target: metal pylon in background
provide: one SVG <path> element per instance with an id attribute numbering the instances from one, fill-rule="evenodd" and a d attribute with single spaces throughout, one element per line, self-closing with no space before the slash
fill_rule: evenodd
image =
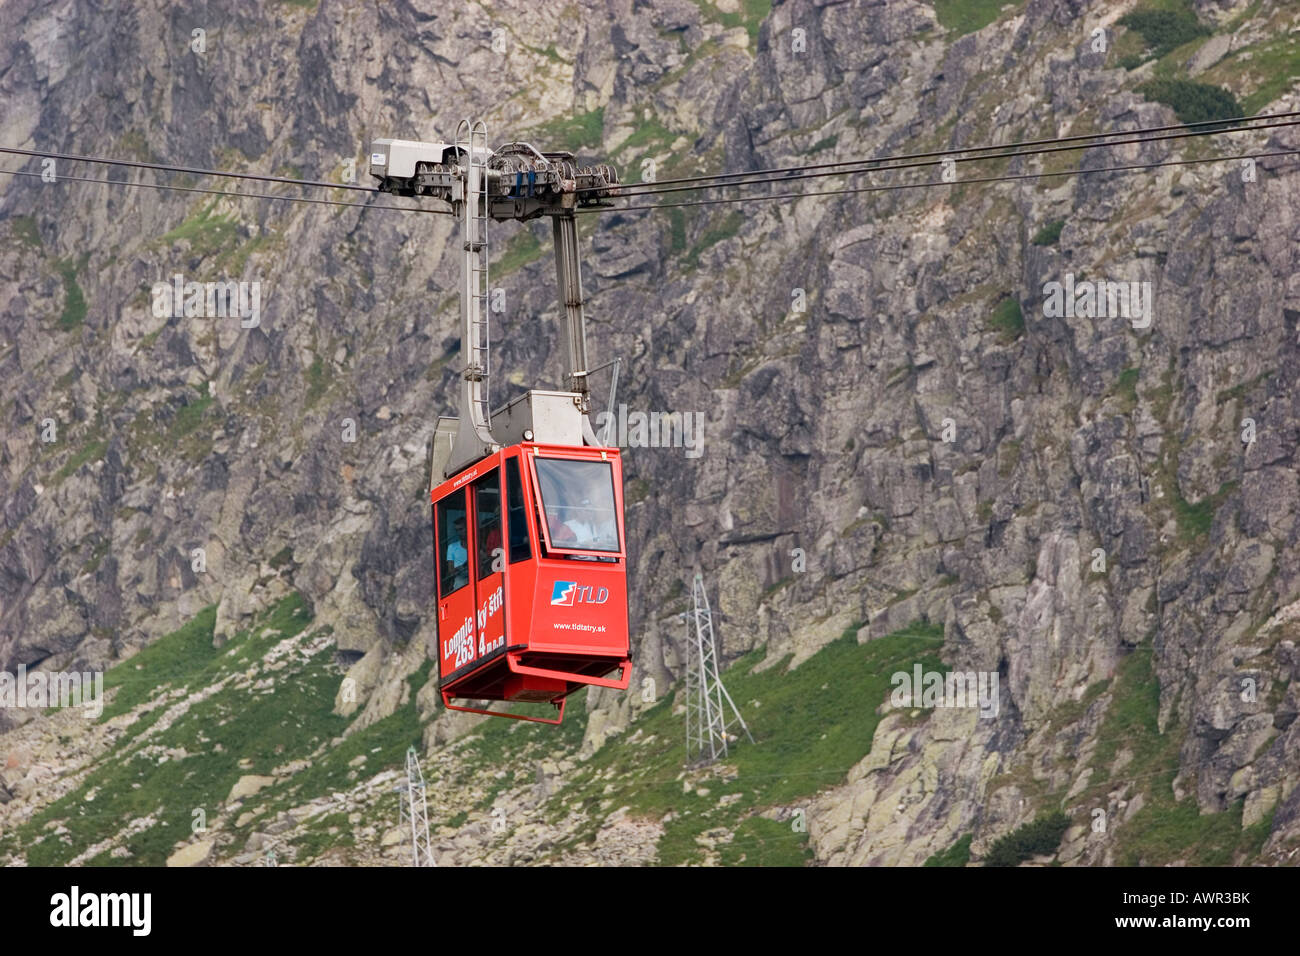
<path id="1" fill-rule="evenodd" d="M 728 742 L 737 738 L 728 732 L 737 722 L 752 744 L 753 739 L 744 720 L 721 680 L 718 671 L 717 652 L 710 607 L 701 574 L 695 573 L 693 585 L 694 611 L 688 620 L 686 686 L 686 751 L 688 764 L 697 761 L 708 763 L 728 754 Z M 724 709 L 724 703 L 730 710 L 730 718 Z"/>
<path id="2" fill-rule="evenodd" d="M 406 754 L 407 782 L 394 789 L 403 794 L 401 805 L 401 821 L 410 823 L 411 831 L 412 865 L 416 867 L 436 867 L 431 846 L 424 779 L 417 752 L 412 746 Z"/>

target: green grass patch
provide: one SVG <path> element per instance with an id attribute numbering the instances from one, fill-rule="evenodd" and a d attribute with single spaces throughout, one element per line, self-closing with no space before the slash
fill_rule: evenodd
<path id="1" fill-rule="evenodd" d="M 325 852 L 338 847 L 347 847 L 356 845 L 352 826 L 349 822 L 346 813 L 339 812 L 312 821 L 311 828 L 294 838 L 291 844 L 295 851 L 295 860 L 302 861 L 315 859 Z"/>
<path id="2" fill-rule="evenodd" d="M 857 624 L 796 668 L 788 669 L 790 657 L 758 673 L 753 670 L 766 654 L 762 647 L 744 656 L 722 675 L 756 742 L 751 745 L 741 732 L 726 757 L 707 772 L 682 774 L 686 761 L 682 714 L 672 712 L 681 688 L 644 713 L 634 726 L 635 737 L 601 749 L 569 779 L 565 788 L 551 798 L 548 811 L 554 815 L 587 814 L 589 819 L 624 805 L 632 816 L 664 821 L 664 831 L 658 845 L 658 862 L 667 865 L 702 861 L 705 850 L 696 837 L 721 826 L 734 834 L 730 846 L 724 841 L 717 851 L 722 860 L 780 859 L 793 865 L 803 843 L 788 825 L 769 825 L 752 817 L 763 808 L 794 805 L 823 788 L 842 782 L 848 771 L 870 751 L 872 738 L 883 715 L 875 711 L 889 697 L 894 671 L 910 671 L 918 661 L 927 669 L 944 670 L 937 656 L 943 638 L 943 627 L 922 622 L 861 646 L 856 641 Z"/>
<path id="3" fill-rule="evenodd" d="M 1271 813 L 1251 827 L 1242 828 L 1242 801 L 1221 813 L 1202 814 L 1193 795 L 1176 801 L 1172 785 L 1179 771 L 1181 734 L 1174 725 L 1161 732 L 1158 725 L 1160 689 L 1152 661 L 1152 640 L 1150 636 L 1120 663 L 1110 687 L 1111 700 L 1097 737 L 1098 743 L 1091 765 L 1095 772 L 1079 802 L 1100 801 L 1123 780 L 1134 780 L 1145 797 L 1144 805 L 1131 819 L 1116 826 L 1114 833 L 1117 847 L 1116 864 L 1130 866 L 1157 866 L 1180 862 L 1191 865 L 1218 866 L 1247 862 L 1258 855 L 1272 827 Z M 1128 761 L 1112 778 L 1110 771 L 1121 751 L 1127 751 Z"/>
<path id="4" fill-rule="evenodd" d="M 760 604 L 764 603 L 776 594 L 796 581 L 796 577 L 792 574 L 784 577 L 766 588 L 762 593 L 759 599 Z"/>
<path id="5" fill-rule="evenodd" d="M 166 328 L 165 324 L 142 337 L 137 349 L 147 351 L 151 349 Z"/>
<path id="6" fill-rule="evenodd" d="M 89 443 L 77 451 L 56 473 L 54 477 L 56 483 L 63 481 L 89 462 L 101 459 L 108 449 L 108 442 L 102 440 Z"/>
<path id="7" fill-rule="evenodd" d="M 215 256 L 215 267 L 230 275 L 241 275 L 248 258 L 258 251 L 280 241 L 276 236 L 265 234 L 248 239 L 243 238 L 238 220 L 234 215 L 222 215 L 215 210 L 219 200 L 215 199 L 206 205 L 202 206 L 175 228 L 165 234 L 154 243 L 159 246 L 187 242 L 193 255 L 201 259 Z"/>
<path id="8" fill-rule="evenodd" d="M 206 383 L 191 393 L 186 393 L 180 397 L 186 402 L 173 410 L 147 408 L 138 413 L 127 427 L 126 457 L 132 460 L 143 459 L 152 454 L 182 454 L 187 460 L 198 461 L 209 452 L 213 444 L 212 431 L 202 429 L 220 410 Z M 169 411 L 171 416 L 170 421 L 165 420 Z"/>
<path id="9" fill-rule="evenodd" d="M 999 338 L 1004 345 L 1012 343 L 1023 335 L 1025 328 L 1024 317 L 1018 300 L 1013 297 L 1006 297 L 995 308 L 989 320 L 989 327 L 999 333 Z"/>
<path id="10" fill-rule="evenodd" d="M 88 559 L 83 565 L 81 569 L 82 573 L 88 573 L 92 574 L 96 572 L 103 558 L 107 553 L 111 543 L 106 539 L 100 539 L 94 546 Z"/>
<path id="11" fill-rule="evenodd" d="M 213 404 L 214 399 L 211 394 L 202 394 L 178 410 L 168 429 L 168 439 L 172 442 L 176 442 L 195 431 L 200 425 L 208 408 Z"/>
<path id="12" fill-rule="evenodd" d="M 645 500 L 649 497 L 651 486 L 649 482 L 641 478 L 633 478 L 626 483 L 624 499 L 626 505 L 633 505 Z"/>
<path id="13" fill-rule="evenodd" d="M 977 31 L 994 22 L 1000 17 L 1002 8 L 1008 4 L 1007 0 L 935 0 L 934 5 L 936 16 L 942 26 L 960 36 Z M 1023 5 L 1023 0 L 1010 4 L 1018 9 Z"/>
<path id="14" fill-rule="evenodd" d="M 1141 773 L 1167 764 L 1170 738 L 1160 733 L 1158 723 L 1160 688 L 1152 663 L 1151 643 L 1148 638 L 1119 663 L 1112 684 L 1112 695 L 1091 765 L 1103 775 L 1107 774 L 1120 748 L 1128 748 L 1133 756 L 1131 762 Z"/>
<path id="15" fill-rule="evenodd" d="M 807 845 L 807 834 L 794 831 L 790 823 L 784 823 L 757 816 L 751 816 L 743 821 L 735 830 L 732 842 L 721 847 L 719 853 L 719 864 L 727 866 L 798 867 L 806 865 L 813 857 Z"/>
<path id="16" fill-rule="evenodd" d="M 1022 441 L 1018 439 L 1008 439 L 998 444 L 996 452 L 997 460 L 997 469 L 999 477 L 1004 479 L 1008 478 L 1014 473 L 1020 462 L 1022 454 Z"/>
<path id="17" fill-rule="evenodd" d="M 261 792 L 245 804 L 245 809 L 265 806 L 264 817 L 328 794 L 350 790 L 360 775 L 372 776 L 387 768 L 404 767 L 407 750 L 413 746 L 420 748 L 421 727 L 413 696 L 410 701 L 388 716 L 349 736 L 340 744 L 313 759 L 311 765 L 285 781 Z M 333 736 L 341 732 L 349 721 L 332 713 L 333 701 L 341 675 L 332 673 L 321 691 L 315 718 L 325 735 Z M 359 769 L 350 765 L 360 755 L 367 759 Z"/>
<path id="18" fill-rule="evenodd" d="M 715 3 L 708 0 L 695 0 L 705 18 L 721 24 L 728 29 L 743 27 L 747 32 L 751 46 L 755 42 L 762 22 L 770 13 L 773 0 L 739 0 L 739 10 L 724 12 Z"/>
<path id="19" fill-rule="evenodd" d="M 1068 727 L 1082 717 L 1088 710 L 1096 699 L 1108 690 L 1111 684 L 1111 679 L 1107 678 L 1089 685 L 1079 700 L 1067 700 L 1053 708 L 1049 716 L 1050 721 L 1053 727 L 1060 728 Z"/>
<path id="20" fill-rule="evenodd" d="M 110 669 L 104 677 L 105 692 L 117 688 L 122 688 L 111 703 L 105 706 L 103 720 L 125 713 L 157 694 L 162 687 L 187 678 L 221 653 L 213 645 L 216 605 L 208 605 L 179 629 L 154 641 L 128 660 Z"/>
<path id="21" fill-rule="evenodd" d="M 1181 538 L 1186 541 L 1190 541 L 1208 533 L 1211 527 L 1214 513 L 1211 499 L 1205 499 L 1195 504 L 1190 504 L 1180 495 L 1174 499 L 1174 508 Z"/>
<path id="22" fill-rule="evenodd" d="M 622 157 L 625 153 L 634 156 L 642 153 L 663 151 L 678 137 L 674 132 L 655 119 L 651 118 L 643 122 L 634 131 L 618 148 L 615 155 Z"/>
<path id="23" fill-rule="evenodd" d="M 907 589 L 900 589 L 896 590 L 887 603 L 886 607 L 891 607 L 905 601 L 919 592 L 919 588 L 909 588 Z"/>
<path id="24" fill-rule="evenodd" d="M 1048 223 L 1041 227 L 1032 239 L 1032 243 L 1037 246 L 1049 246 L 1054 245 L 1058 242 L 1065 222 L 1063 218 Z"/>
<path id="25" fill-rule="evenodd" d="M 1218 405 L 1230 401 L 1237 401 L 1241 399 L 1249 392 L 1262 383 L 1268 381 L 1274 374 L 1276 370 L 1269 370 L 1249 380 L 1227 389 L 1221 390 L 1216 393 L 1215 401 Z"/>
<path id="26" fill-rule="evenodd" d="M 515 271 L 542 257 L 543 253 L 542 243 L 526 223 L 507 243 L 501 256 L 491 267 L 491 274 L 494 279 Z"/>
<path id="27" fill-rule="evenodd" d="M 216 266 L 230 276 L 241 276 L 249 259 L 258 252 L 268 250 L 281 244 L 281 236 L 264 233 L 247 240 L 221 252 L 216 259 Z"/>
<path id="28" fill-rule="evenodd" d="M 1291 89 L 1300 75 L 1300 35 L 1292 34 L 1231 52 L 1210 74 L 1216 79 L 1223 78 L 1232 81 L 1235 89 L 1251 91 L 1242 98 L 1243 115 L 1255 115 Z M 1244 55 L 1249 51 L 1249 59 Z"/>
<path id="29" fill-rule="evenodd" d="M 946 850 L 930 856 L 922 866 L 929 867 L 964 867 L 969 863 L 971 854 L 970 850 L 972 839 L 972 834 L 966 834 Z"/>
<path id="30" fill-rule="evenodd" d="M 77 280 L 77 274 L 87 261 L 89 257 L 83 256 L 79 264 L 70 259 L 61 260 L 55 267 L 62 281 L 65 294 L 64 306 L 57 324 L 59 329 L 65 331 L 75 330 L 83 323 L 88 311 L 87 302 Z"/>
<path id="31" fill-rule="evenodd" d="M 544 152 L 567 150 L 576 154 L 584 150 L 594 150 L 603 143 L 604 107 L 569 117 L 559 117 L 535 127 L 529 131 L 529 140 Z"/>
<path id="32" fill-rule="evenodd" d="M 1184 499 L 1180 493 L 1175 494 L 1173 500 L 1173 509 L 1178 525 L 1180 540 L 1184 543 L 1191 543 L 1207 535 L 1211 528 L 1216 512 L 1236 486 L 1236 482 L 1225 482 L 1216 493 L 1195 504 L 1191 504 Z"/>
<path id="33" fill-rule="evenodd" d="M 43 247 L 43 242 L 34 218 L 30 216 L 17 216 L 10 220 L 13 237 L 25 246 L 38 249 Z"/>
<path id="34" fill-rule="evenodd" d="M 738 211 L 732 211 L 720 222 L 709 227 L 690 248 L 683 258 L 683 266 L 687 271 L 697 269 L 700 256 L 708 249 L 737 235 L 743 225 L 744 215 Z"/>
<path id="35" fill-rule="evenodd" d="M 307 408 L 311 408 L 324 396 L 329 384 L 329 378 L 324 363 L 320 357 L 316 357 L 312 364 L 304 373 L 307 383 L 306 387 L 305 404 Z"/>
<path id="36" fill-rule="evenodd" d="M 1251 827 L 1242 827 L 1243 800 L 1237 800 L 1226 812 L 1200 813 L 1194 798 L 1188 797 L 1178 804 L 1171 799 L 1154 801 L 1144 806 L 1124 827 L 1122 849 L 1115 862 L 1123 866 L 1161 866 L 1180 861 L 1193 866 L 1228 866 L 1247 861 L 1258 855 L 1272 828 L 1273 812 L 1267 814 Z"/>
<path id="37" fill-rule="evenodd" d="M 1136 367 L 1129 367 L 1122 372 L 1117 381 L 1115 391 L 1120 398 L 1127 412 L 1131 412 L 1137 405 L 1138 400 L 1137 389 L 1140 373 L 1140 369 Z"/>
<path id="38" fill-rule="evenodd" d="M 669 230 L 669 255 L 676 255 L 686 250 L 688 244 L 687 235 L 687 218 L 685 212 L 679 208 L 672 208 L 668 210 Z"/>
<path id="39" fill-rule="evenodd" d="M 124 862 L 100 854 L 95 861 L 161 865 L 179 842 L 190 839 L 193 810 L 202 809 L 211 819 L 240 775 L 266 773 L 287 760 L 307 756 L 343 730 L 347 721 L 330 713 L 341 674 L 326 649 L 304 660 L 292 656 L 269 690 L 229 687 L 198 700 L 194 695 L 245 669 L 278 642 L 295 637 L 311 622 L 303 598 L 296 594 L 283 599 L 222 649 L 212 648 L 213 607 L 206 608 L 191 621 L 108 672 L 104 687 L 116 689 L 116 697 L 102 719 L 110 719 L 169 690 L 182 692 L 192 703 L 166 730 L 156 731 L 164 706 L 156 706 L 133 723 L 116 745 L 93 764 L 80 786 L 47 806 L 19 828 L 19 841 L 32 865 L 63 865 L 92 846 L 113 836 L 133 821 L 141 821 L 140 831 L 124 839 L 130 855 Z"/>
<path id="40" fill-rule="evenodd" d="M 195 251 L 214 251 L 229 244 L 237 238 L 238 227 L 233 217 L 214 212 L 219 200 L 214 199 L 191 215 L 178 226 L 163 235 L 159 242 L 165 244 L 187 241 L 191 243 Z"/>
<path id="41" fill-rule="evenodd" d="M 544 48 L 534 47 L 527 44 L 521 44 L 527 49 L 557 64 L 566 65 L 570 63 L 570 61 L 565 60 L 553 43 Z"/>

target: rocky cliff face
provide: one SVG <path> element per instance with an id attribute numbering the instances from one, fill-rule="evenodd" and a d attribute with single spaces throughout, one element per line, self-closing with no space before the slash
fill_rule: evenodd
<path id="1" fill-rule="evenodd" d="M 1300 149 L 1300 133 L 1279 130 L 958 165 L 958 179 L 1043 173 L 1068 175 L 584 217 L 582 235 L 592 354 L 624 359 L 619 398 L 631 409 L 702 414 L 704 452 L 638 447 L 626 452 L 636 680 L 629 694 L 593 693 L 565 732 L 504 729 L 438 710 L 428 668 L 434 630 L 424 456 L 437 414 L 450 413 L 456 378 L 456 242 L 446 217 L 28 180 L 6 183 L 0 208 L 0 376 L 6 408 L 0 548 L 0 669 L 116 667 L 107 722 L 0 708 L 9 860 L 46 861 L 264 859 L 380 861 L 400 857 L 393 786 L 407 741 L 421 739 L 443 862 L 742 862 L 774 851 L 817 862 L 916 864 L 963 843 L 979 860 L 1006 834 L 1057 811 L 1067 819 L 1038 852 L 1070 863 L 1289 861 L 1300 846 L 1297 465 L 1300 174 L 1295 156 L 1190 165 L 1072 175 L 1109 166 Z M 1193 2 L 1172 49 L 1142 34 L 1115 4 L 1038 0 L 1009 4 L 686 2 L 447 5 L 256 2 L 196 13 L 145 1 L 126 12 L 18 1 L 0 11 L 0 143 L 332 181 L 376 136 L 449 137 L 461 115 L 485 117 L 494 142 L 523 138 L 618 165 L 625 180 L 810 163 L 1177 123 L 1180 101 L 1149 81 L 1193 81 L 1226 91 L 1251 111 L 1295 109 L 1300 18 L 1285 2 Z M 670 695 L 682 672 L 683 585 L 699 567 L 716 595 L 723 652 L 748 720 L 783 714 L 746 758 L 681 774 L 680 713 Z M 556 380 L 561 347 L 548 233 L 538 226 L 493 226 L 494 276 L 508 306 L 495 333 L 495 399 Z M 998 713 L 888 706 L 888 673 L 920 660 L 999 677 Z M 261 321 L 154 317 L 149 286 L 172 276 L 260 281 Z M 1044 287 L 1068 281 L 1148 284 L 1149 318 L 1053 314 Z M 85 809 L 104 793 L 149 787 L 163 763 L 192 769 L 179 802 Z M 305 728 L 263 751 L 232 742 L 244 711 Z M 935 181 L 934 168 L 811 181 L 808 190 Z M 663 799 L 638 798 L 629 754 L 662 774 Z M 791 769 L 822 740 L 845 745 L 804 772 Z M 210 807 L 209 837 L 189 838 L 191 807 Z M 102 169 L 60 162 L 60 174 L 109 178 Z M 207 701 L 216 723 L 181 734 Z M 102 777 L 115 755 L 140 778 Z M 208 185 L 146 172 L 110 177 Z"/>

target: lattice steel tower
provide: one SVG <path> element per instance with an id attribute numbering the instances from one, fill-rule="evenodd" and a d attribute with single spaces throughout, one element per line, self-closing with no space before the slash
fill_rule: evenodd
<path id="1" fill-rule="evenodd" d="M 394 789 L 403 794 L 400 812 L 400 821 L 410 821 L 411 831 L 412 865 L 418 867 L 431 867 L 436 866 L 431 846 L 425 789 L 425 782 L 416 749 L 410 746 L 406 754 L 407 782 Z"/>
<path id="2" fill-rule="evenodd" d="M 752 744 L 753 739 L 744 720 L 722 682 L 718 673 L 717 652 L 710 607 L 701 574 L 695 573 L 693 586 L 694 612 L 688 619 L 686 685 L 686 752 L 688 764 L 695 762 L 708 763 L 728 754 L 728 741 L 737 739 L 728 729 L 738 723 Z M 724 708 L 724 700 L 732 715 L 729 719 Z"/>

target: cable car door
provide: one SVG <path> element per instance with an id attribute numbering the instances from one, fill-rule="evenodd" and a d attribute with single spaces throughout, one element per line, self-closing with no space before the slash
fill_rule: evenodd
<path id="1" fill-rule="evenodd" d="M 468 522 L 467 489 L 461 487 L 435 504 L 435 527 L 438 565 L 437 578 L 439 599 L 438 622 L 440 676 L 445 678 L 475 661 L 477 648 L 474 617 L 475 607 L 475 589 L 471 585 L 471 545 Z"/>
<path id="2" fill-rule="evenodd" d="M 475 607 L 476 652 L 478 659 L 484 659 L 506 646 L 504 591 L 506 562 L 502 530 L 502 501 L 499 469 L 495 468 L 471 485 L 475 521 L 476 556 L 475 581 L 476 602 Z"/>

